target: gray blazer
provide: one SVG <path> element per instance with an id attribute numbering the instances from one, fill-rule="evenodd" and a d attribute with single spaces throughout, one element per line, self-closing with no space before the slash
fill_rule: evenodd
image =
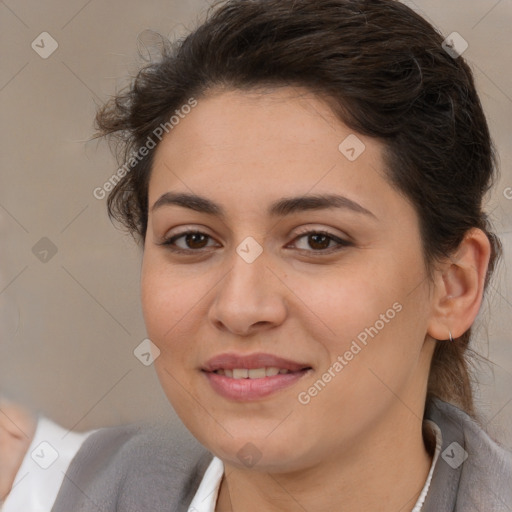
<path id="1" fill-rule="evenodd" d="M 153 427 L 149 428 L 133 425 L 102 429 L 88 438 L 73 460 L 66 474 L 52 512 L 186 512 L 213 456 L 187 432 Z M 432 420 L 440 427 L 443 437 L 442 451 L 435 468 L 430 488 L 422 512 L 512 512 L 512 453 L 499 446 L 466 414 L 451 404 L 435 399 L 427 406 L 425 417 Z M 469 455 L 463 463 L 465 455 L 461 448 Z"/>

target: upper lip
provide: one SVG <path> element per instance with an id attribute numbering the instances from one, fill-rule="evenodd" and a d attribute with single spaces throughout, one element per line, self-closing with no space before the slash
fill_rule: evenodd
<path id="1" fill-rule="evenodd" d="M 280 369 L 286 369 L 290 371 L 298 371 L 307 368 L 311 368 L 310 365 L 282 358 L 271 354 L 261 353 L 246 355 L 241 355 L 233 353 L 225 353 L 216 356 L 208 360 L 201 370 L 209 372 L 213 372 L 220 369 L 254 369 L 266 367 L 276 367 Z"/>

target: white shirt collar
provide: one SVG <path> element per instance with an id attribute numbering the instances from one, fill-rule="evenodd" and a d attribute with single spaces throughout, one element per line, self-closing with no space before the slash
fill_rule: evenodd
<path id="1" fill-rule="evenodd" d="M 215 512 L 215 508 L 219 490 L 224 470 L 223 462 L 218 457 L 214 456 L 205 473 L 198 489 L 188 509 L 188 512 Z"/>
<path id="2" fill-rule="evenodd" d="M 437 424 L 430 420 L 424 420 L 424 425 L 426 428 L 430 427 L 435 437 L 436 446 L 434 455 L 430 470 L 428 475 L 427 480 L 423 488 L 418 500 L 416 504 L 411 512 L 421 512 L 422 507 L 426 498 L 431 482 L 435 466 L 440 454 L 442 446 L 442 434 L 440 429 Z"/>

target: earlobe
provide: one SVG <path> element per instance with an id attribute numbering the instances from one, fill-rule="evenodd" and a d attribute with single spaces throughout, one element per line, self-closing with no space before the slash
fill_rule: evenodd
<path id="1" fill-rule="evenodd" d="M 459 337 L 471 327 L 479 311 L 483 296 L 485 279 L 491 253 L 491 246 L 487 235 L 481 230 L 473 227 L 465 236 L 458 249 L 447 259 L 440 266 L 436 273 L 435 286 L 436 290 L 433 295 L 432 314 L 429 324 L 428 334 L 437 340 L 446 340 Z"/>

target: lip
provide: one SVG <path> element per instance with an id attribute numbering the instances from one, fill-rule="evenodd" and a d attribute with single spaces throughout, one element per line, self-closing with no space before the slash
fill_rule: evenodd
<path id="1" fill-rule="evenodd" d="M 208 361 L 201 370 L 208 380 L 214 391 L 225 398 L 236 401 L 255 401 L 266 397 L 291 386 L 301 379 L 313 369 L 310 365 L 297 362 L 269 354 L 262 353 L 247 355 L 228 353 L 216 356 Z M 232 370 L 236 368 L 254 369 L 264 367 L 275 367 L 288 370 L 290 373 L 253 379 L 246 378 L 236 379 L 213 373 L 217 370 L 222 369 Z"/>
<path id="2" fill-rule="evenodd" d="M 233 369 L 237 368 L 254 369 L 265 367 L 277 367 L 281 369 L 286 369 L 292 372 L 296 372 L 306 368 L 311 368 L 310 364 L 293 361 L 269 354 L 263 353 L 258 353 L 247 355 L 243 355 L 232 353 L 224 353 L 211 358 L 201 369 L 207 372 L 213 372 L 220 369 Z"/>

